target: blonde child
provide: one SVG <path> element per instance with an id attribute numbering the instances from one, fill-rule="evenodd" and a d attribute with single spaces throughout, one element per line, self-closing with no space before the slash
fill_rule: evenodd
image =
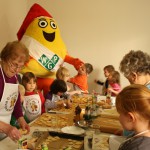
<path id="1" fill-rule="evenodd" d="M 69 79 L 68 82 L 69 82 L 73 84 L 74 84 L 74 88 L 75 90 L 79 90 L 84 93 L 88 93 L 88 76 L 93 70 L 93 66 L 91 64 L 87 63 L 85 63 L 85 64 L 81 66 L 78 70 L 78 74 L 74 77 Z"/>
<path id="2" fill-rule="evenodd" d="M 118 71 L 114 71 L 110 73 L 108 77 L 108 81 L 109 85 L 107 91 L 107 93 L 111 93 L 111 96 L 115 96 L 121 91 L 120 80 L 120 73 Z"/>
<path id="3" fill-rule="evenodd" d="M 32 72 L 27 72 L 23 75 L 22 80 L 22 84 L 25 88 L 25 94 L 23 104 L 23 106 L 25 110 L 25 115 L 29 121 L 30 122 L 34 120 L 40 115 L 45 112 L 44 103 L 45 103 L 45 99 L 41 92 L 37 90 L 37 86 L 36 82 L 37 80 L 35 76 Z"/>
<path id="4" fill-rule="evenodd" d="M 105 66 L 103 70 L 104 70 L 104 74 L 106 78 L 105 82 L 101 82 L 100 80 L 95 80 L 96 83 L 103 86 L 102 93 L 103 95 L 107 95 L 107 90 L 109 85 L 108 80 L 108 76 L 109 76 L 111 72 L 115 71 L 115 69 L 113 65 L 109 65 Z"/>
<path id="5" fill-rule="evenodd" d="M 64 80 L 66 82 L 67 86 L 67 92 L 66 93 L 70 95 L 79 94 L 81 94 L 81 91 L 79 90 L 72 90 L 71 84 L 70 86 L 68 82 L 68 81 L 70 77 L 70 75 L 69 70 L 65 67 L 61 67 L 57 70 L 56 74 L 56 78 L 62 80 Z"/>
<path id="6" fill-rule="evenodd" d="M 125 130 L 132 131 L 134 131 L 134 135 L 132 135 L 132 137 L 125 139 L 127 140 L 120 145 L 119 150 L 149 150 L 150 146 L 150 90 L 143 85 L 139 85 L 135 84 L 129 86 L 128 86 L 125 88 L 117 95 L 116 100 L 116 108 L 119 114 L 120 114 L 119 118 L 120 122 Z"/>

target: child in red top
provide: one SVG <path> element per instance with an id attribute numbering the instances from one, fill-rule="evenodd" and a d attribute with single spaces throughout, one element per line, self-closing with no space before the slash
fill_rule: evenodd
<path id="1" fill-rule="evenodd" d="M 68 82 L 70 82 L 74 84 L 75 91 L 76 90 L 80 90 L 84 93 L 88 93 L 88 78 L 87 80 L 88 74 L 90 74 L 93 70 L 93 66 L 91 64 L 87 63 L 83 64 L 85 65 L 81 65 L 83 66 L 79 68 L 78 73 L 75 77 L 69 79 Z"/>
<path id="2" fill-rule="evenodd" d="M 23 104 L 23 106 L 25 110 L 25 115 L 29 121 L 30 122 L 37 118 L 40 115 L 45 112 L 44 103 L 45 103 L 45 99 L 41 92 L 39 90 L 38 92 L 36 88 L 37 86 L 36 79 L 35 75 L 31 72 L 27 72 L 23 75 L 22 79 L 22 83 L 25 88 L 25 94 Z"/>

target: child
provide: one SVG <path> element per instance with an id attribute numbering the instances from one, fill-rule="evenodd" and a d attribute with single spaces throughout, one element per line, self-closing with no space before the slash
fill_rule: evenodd
<path id="1" fill-rule="evenodd" d="M 104 82 L 98 81 L 100 80 L 95 80 L 96 83 L 103 86 L 102 93 L 103 95 L 107 95 L 107 89 L 109 85 L 108 81 L 108 77 L 111 72 L 115 71 L 115 70 L 114 66 L 110 65 L 106 65 L 108 66 L 105 66 L 103 70 L 104 70 L 104 74 L 106 78 L 106 81 Z"/>
<path id="2" fill-rule="evenodd" d="M 89 78 L 87 78 L 89 74 L 93 71 L 93 66 L 91 64 L 87 63 L 85 63 L 85 64 L 81 66 L 78 70 L 78 74 L 74 77 L 69 79 L 68 82 L 70 82 L 74 84 L 74 86 L 75 90 L 79 90 L 84 93 L 88 93 L 88 83 L 87 79 Z"/>
<path id="3" fill-rule="evenodd" d="M 30 122 L 34 120 L 40 115 L 45 112 L 44 103 L 45 103 L 45 99 L 41 92 L 36 89 L 37 87 L 36 80 L 37 82 L 35 75 L 31 72 L 27 72 L 23 75 L 22 80 L 22 84 L 25 88 L 25 94 L 23 104 L 23 106 L 25 110 L 25 115 L 29 121 Z"/>
<path id="4" fill-rule="evenodd" d="M 119 114 L 120 114 L 119 118 L 120 122 L 125 130 L 134 131 L 135 134 L 133 135 L 124 142 L 121 145 L 119 149 L 120 150 L 149 150 L 150 146 L 150 90 L 143 85 L 140 85 L 134 84 L 129 86 L 128 86 L 125 88 L 117 95 L 116 100 L 116 108 Z"/>
<path id="5" fill-rule="evenodd" d="M 61 67 L 57 70 L 56 75 L 57 79 L 64 80 L 66 82 L 67 86 L 67 92 L 66 93 L 70 95 L 77 94 L 81 94 L 81 91 L 80 90 L 76 90 L 72 91 L 71 88 L 72 90 L 71 85 L 70 87 L 67 81 L 69 80 L 70 76 L 69 70 L 68 69 L 64 67 Z"/>
<path id="6" fill-rule="evenodd" d="M 108 77 L 108 81 L 109 85 L 107 91 L 107 93 L 111 93 L 111 96 L 115 96 L 121 91 L 120 80 L 120 75 L 118 71 L 113 71 L 113 73 L 112 71 Z"/>
<path id="7" fill-rule="evenodd" d="M 48 92 L 46 96 L 45 107 L 45 111 L 47 112 L 51 109 L 58 107 L 62 107 L 65 106 L 63 101 L 62 101 L 60 97 L 67 91 L 67 86 L 65 81 L 64 80 L 56 79 L 55 79 L 51 85 L 50 87 L 50 91 Z"/>

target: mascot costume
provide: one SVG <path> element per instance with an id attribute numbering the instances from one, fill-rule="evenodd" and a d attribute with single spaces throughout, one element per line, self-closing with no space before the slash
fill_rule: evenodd
<path id="1" fill-rule="evenodd" d="M 21 26 L 17 34 L 18 40 L 25 44 L 28 49 L 29 49 L 30 59 L 21 72 L 23 74 L 26 72 L 32 72 L 36 75 L 37 79 L 37 85 L 39 90 L 43 90 L 44 94 L 45 95 L 49 90 L 49 88 L 51 84 L 56 77 L 56 72 L 61 65 L 65 62 L 71 64 L 78 70 L 84 63 L 80 60 L 78 58 L 74 58 L 68 55 L 67 52 L 65 45 L 60 35 L 60 32 L 57 24 L 51 15 L 43 8 L 39 5 L 38 4 L 34 4 L 30 9 Z"/>

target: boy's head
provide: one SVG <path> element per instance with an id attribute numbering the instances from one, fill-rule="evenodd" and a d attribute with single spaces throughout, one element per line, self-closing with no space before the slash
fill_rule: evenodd
<path id="1" fill-rule="evenodd" d="M 65 81 L 64 80 L 56 79 L 55 79 L 51 85 L 50 88 L 50 90 L 52 93 L 60 96 L 67 91 L 67 86 Z"/>
<path id="2" fill-rule="evenodd" d="M 70 77 L 70 74 L 68 69 L 64 67 L 60 67 L 57 71 L 56 74 L 56 78 L 59 79 L 63 80 L 67 82 L 67 81 Z"/>
<path id="3" fill-rule="evenodd" d="M 87 63 L 85 63 L 86 73 L 89 74 L 93 71 L 93 66 L 91 64 Z"/>
<path id="4" fill-rule="evenodd" d="M 115 70 L 114 66 L 110 65 L 108 65 L 104 67 L 104 73 L 105 77 L 108 77 L 111 72 L 115 71 Z"/>
<path id="5" fill-rule="evenodd" d="M 84 74 L 90 74 L 93 70 L 93 66 L 91 64 L 87 63 L 86 63 L 80 67 L 78 71 L 78 73 L 83 75 Z"/>

